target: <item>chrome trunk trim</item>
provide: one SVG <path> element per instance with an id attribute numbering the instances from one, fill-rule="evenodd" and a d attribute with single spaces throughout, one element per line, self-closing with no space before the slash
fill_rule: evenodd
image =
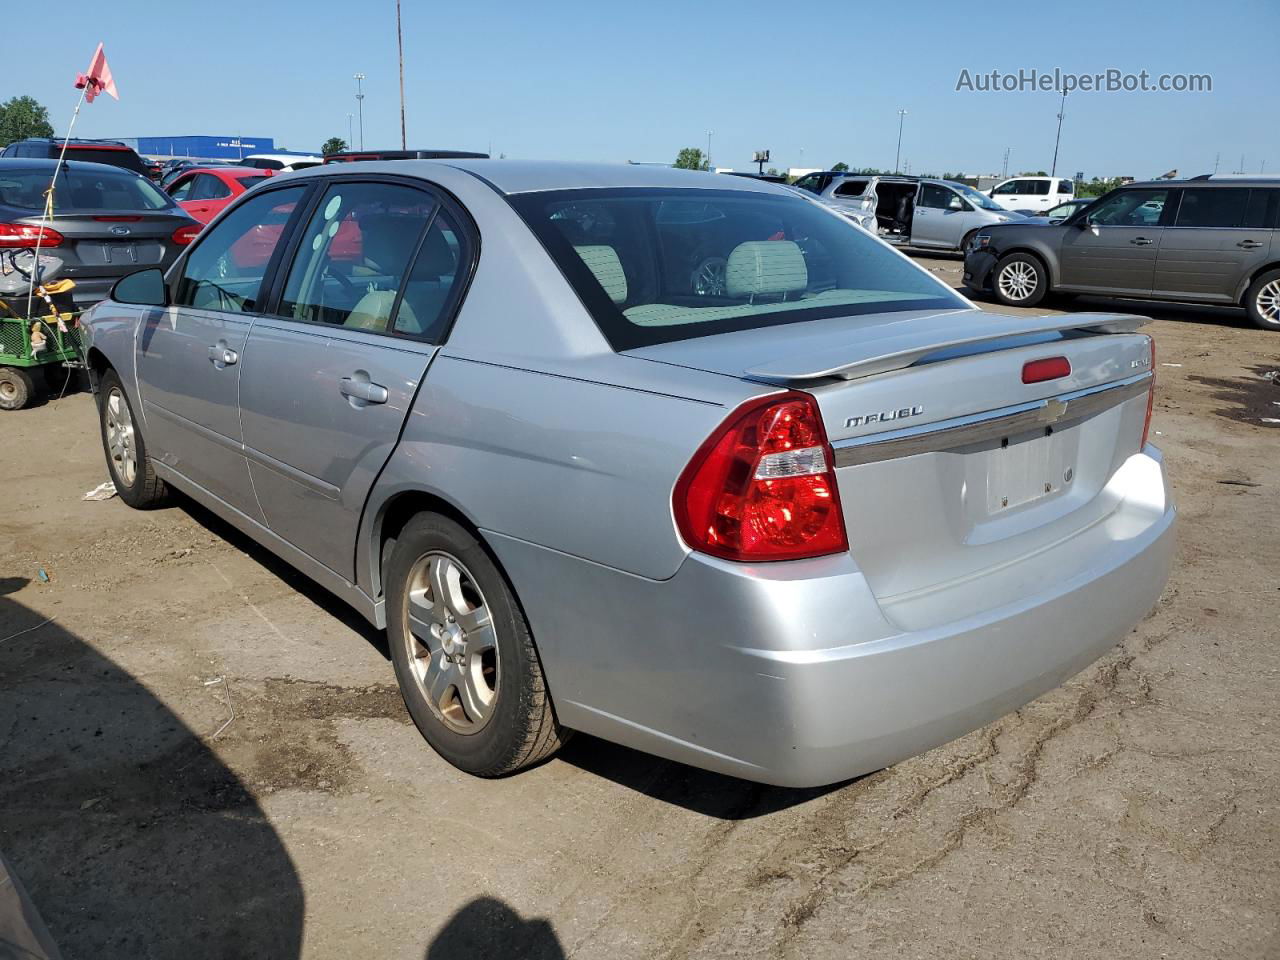
<path id="1" fill-rule="evenodd" d="M 1149 391 L 1154 374 L 1147 372 L 1120 381 L 976 414 L 839 441 L 832 445 L 837 468 L 933 452 L 941 452 L 977 443 L 1003 438 L 1032 430 L 1081 421 Z"/>

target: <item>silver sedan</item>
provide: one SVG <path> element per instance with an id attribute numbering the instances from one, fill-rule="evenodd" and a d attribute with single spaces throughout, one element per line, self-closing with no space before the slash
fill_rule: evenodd
<path id="1" fill-rule="evenodd" d="M 442 757 L 477 776 L 497 776 L 545 759 L 575 729 L 708 769 L 780 785 L 827 784 L 884 766 L 974 729 L 1048 690 L 1104 653 L 1153 606 L 1168 576 L 1175 516 L 1160 454 L 1147 440 L 1153 384 L 1152 346 L 1137 317 L 1097 314 L 1036 318 L 989 315 L 841 216 L 775 185 L 683 170 L 482 160 L 352 163 L 281 176 L 240 198 L 204 231 L 166 275 L 152 269 L 125 278 L 86 321 L 110 476 L 128 505 L 157 507 L 173 487 L 210 508 L 387 629 L 396 676 L 413 720 Z M 701 264 L 722 262 L 717 284 L 699 283 Z"/>

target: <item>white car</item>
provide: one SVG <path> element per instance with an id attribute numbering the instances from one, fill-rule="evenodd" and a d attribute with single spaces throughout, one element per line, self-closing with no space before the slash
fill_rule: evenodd
<path id="1" fill-rule="evenodd" d="M 1074 185 L 1072 179 L 1046 176 L 1022 176 L 1006 180 L 994 187 L 988 195 L 1004 209 L 1036 215 L 1074 198 Z"/>
<path id="2" fill-rule="evenodd" d="M 270 170 L 281 173 L 304 169 L 323 164 L 323 157 L 311 155 L 295 154 L 264 154 L 251 155 L 240 160 L 238 165 Z"/>

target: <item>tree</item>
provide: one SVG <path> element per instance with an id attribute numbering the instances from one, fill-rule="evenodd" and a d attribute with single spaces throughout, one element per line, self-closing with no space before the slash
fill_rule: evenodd
<path id="1" fill-rule="evenodd" d="M 339 137 L 331 137 L 322 145 L 321 149 L 322 155 L 326 156 L 346 150 L 348 146 L 347 142 L 343 139 Z"/>
<path id="2" fill-rule="evenodd" d="M 47 109 L 31 96 L 16 96 L 0 105 L 0 147 L 28 137 L 52 137 L 55 133 L 50 123 Z"/>
<path id="3" fill-rule="evenodd" d="M 849 165 L 843 162 L 838 162 L 831 167 L 831 172 L 846 172 L 850 170 Z"/>
<path id="4" fill-rule="evenodd" d="M 693 147 L 687 147 L 680 150 L 674 164 L 674 168 L 694 170 L 708 170 L 708 165 L 703 153 L 700 149 Z"/>

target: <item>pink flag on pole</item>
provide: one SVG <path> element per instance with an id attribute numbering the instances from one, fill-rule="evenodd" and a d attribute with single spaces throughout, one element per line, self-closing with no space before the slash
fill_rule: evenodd
<path id="1" fill-rule="evenodd" d="M 99 43 L 86 73 L 78 75 L 75 85 L 77 89 L 85 89 L 85 100 L 91 103 L 99 93 L 106 93 L 119 101 L 119 96 L 108 64 L 105 58 L 103 44 Z"/>

